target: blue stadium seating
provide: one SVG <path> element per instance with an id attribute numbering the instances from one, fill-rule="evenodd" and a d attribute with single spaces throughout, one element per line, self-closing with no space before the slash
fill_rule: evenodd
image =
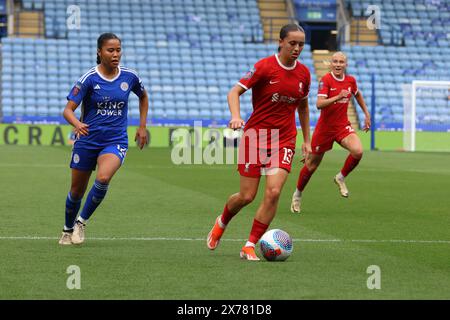
<path id="1" fill-rule="evenodd" d="M 349 73 L 354 74 L 362 82 L 370 81 L 370 74 L 374 72 L 377 78 L 376 88 L 377 122 L 402 122 L 403 108 L 403 84 L 410 84 L 412 80 L 450 80 L 450 73 L 446 65 L 450 52 L 449 31 L 448 26 L 450 22 L 450 3 L 446 1 L 421 0 L 417 1 L 407 0 L 346 0 L 354 17 L 366 16 L 365 11 L 368 5 L 379 5 L 382 10 L 382 28 L 378 30 L 381 41 L 380 46 L 342 46 L 342 50 L 348 53 L 349 59 L 358 63 L 349 63 Z M 438 106 L 445 106 L 450 111 L 450 103 L 447 98 L 447 94 L 442 93 L 438 100 L 418 100 L 419 104 L 425 106 L 422 110 L 427 110 L 426 106 L 431 106 L 429 112 L 434 113 L 438 110 Z M 371 99 L 371 86 L 364 86 L 362 91 L 365 97 Z M 422 117 L 419 121 L 438 122 L 434 117 Z M 376 51 L 382 52 L 385 59 L 381 59 Z M 435 94 L 431 91 L 425 90 L 421 94 Z M 363 119 L 362 112 L 357 108 L 359 118 Z M 379 81 L 384 82 L 387 86 L 381 87 Z M 392 41 L 394 35 L 397 35 L 396 40 Z M 369 69 L 360 67 L 366 65 Z"/>
<path id="2" fill-rule="evenodd" d="M 55 104 L 59 104 L 62 111 L 67 93 L 78 78 L 95 63 L 96 39 L 100 33 L 112 31 L 122 37 L 124 50 L 123 64 L 138 71 L 149 91 L 151 100 L 151 117 L 197 118 L 208 113 L 197 108 L 187 111 L 185 98 L 179 97 L 175 102 L 172 96 L 164 95 L 165 100 L 158 100 L 158 92 L 186 91 L 190 90 L 194 96 L 204 93 L 208 95 L 210 102 L 203 105 L 209 111 L 219 109 L 227 110 L 226 99 L 215 98 L 225 95 L 234 83 L 260 58 L 275 52 L 276 45 L 262 43 L 262 30 L 257 2 L 249 1 L 237 8 L 237 1 L 231 0 L 222 2 L 195 0 L 186 1 L 174 0 L 121 1 L 83 0 L 75 1 L 82 11 L 81 30 L 66 30 L 66 8 L 74 2 L 67 0 L 22 0 L 24 9 L 44 10 L 47 39 L 4 38 L 2 49 L 3 68 L 2 101 L 4 114 L 21 114 L 28 110 L 32 114 L 44 115 L 47 107 L 47 115 L 55 115 Z M 130 101 L 130 117 L 138 117 L 138 100 L 132 97 Z M 36 97 L 34 101 L 11 100 L 16 96 L 20 96 L 25 88 L 28 97 Z M 242 108 L 247 109 L 251 108 L 250 100 L 244 100 Z M 217 117 L 228 118 L 228 113 L 214 112 Z M 244 39 L 260 42 L 255 44 L 244 43 Z M 120 24 L 111 22 L 120 19 Z M 103 18 L 108 11 L 108 19 Z M 246 57 L 241 52 L 249 53 Z M 26 73 L 27 82 L 23 81 Z M 248 30 L 250 25 L 254 30 Z"/>
<path id="3" fill-rule="evenodd" d="M 23 8 L 44 10 L 47 39 L 2 38 L 2 110 L 4 115 L 21 115 L 28 113 L 43 116 L 59 115 L 66 102 L 65 98 L 72 85 L 86 70 L 95 64 L 96 40 L 100 33 L 113 31 L 123 39 L 123 64 L 138 71 L 150 95 L 150 117 L 158 119 L 229 119 L 229 113 L 226 98 L 227 92 L 258 59 L 276 52 L 277 44 L 262 42 L 262 26 L 256 0 L 243 1 L 233 0 L 220 1 L 208 0 L 145 0 L 141 1 L 109 0 L 76 0 L 82 11 L 81 30 L 66 30 L 66 7 L 74 2 L 66 0 L 22 0 Z M 386 27 L 380 31 L 382 42 L 378 47 L 354 46 L 347 45 L 342 48 L 349 56 L 349 73 L 354 74 L 367 101 L 371 98 L 370 73 L 375 72 L 377 78 L 376 93 L 378 109 L 377 119 L 389 122 L 399 119 L 403 106 L 401 85 L 415 79 L 446 80 L 450 78 L 446 64 L 450 51 L 447 35 L 450 16 L 447 1 L 436 1 L 435 10 L 428 0 L 349 0 L 353 15 L 362 16 L 368 4 L 380 4 L 384 9 L 382 22 Z M 307 44 L 300 58 L 312 71 L 310 105 L 315 106 L 318 81 L 315 75 L 311 51 Z M 250 115 L 252 109 L 250 93 L 241 97 L 242 114 Z M 138 99 L 131 94 L 129 116 L 134 119 L 139 117 Z M 448 106 L 448 101 L 426 100 L 425 104 L 432 104 L 441 110 Z M 315 121 L 320 113 L 311 106 L 311 119 Z M 399 46 L 403 38 L 407 46 Z M 394 35 L 400 35 L 395 41 L 391 41 Z M 103 16 L 108 12 L 108 20 Z M 363 119 L 358 107 L 359 117 Z M 14 97 L 30 97 L 24 99 Z"/>

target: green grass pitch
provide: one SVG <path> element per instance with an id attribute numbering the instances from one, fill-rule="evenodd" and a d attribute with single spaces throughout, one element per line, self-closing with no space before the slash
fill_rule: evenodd
<path id="1" fill-rule="evenodd" d="M 366 152 L 360 165 L 346 181 L 351 193 L 349 199 L 342 199 L 332 181 L 333 175 L 340 169 L 347 154 L 340 150 L 329 152 L 304 193 L 302 215 L 295 215 L 289 212 L 290 200 L 300 167 L 299 155 L 295 155 L 295 165 L 282 193 L 277 214 L 270 228 L 284 229 L 295 239 L 293 255 L 285 262 L 248 262 L 239 259 L 239 250 L 248 236 L 255 211 L 261 200 L 261 187 L 257 198 L 231 222 L 218 249 L 214 251 L 207 250 L 205 239 L 216 217 L 221 211 L 228 196 L 237 191 L 239 178 L 235 165 L 172 165 L 169 149 L 130 149 L 124 165 L 112 181 L 107 196 L 87 226 L 87 241 L 81 246 L 60 247 L 57 242 L 64 222 L 64 204 L 70 181 L 69 158 L 71 149 L 64 147 L 24 147 L 0 146 L 0 270 L 0 299 L 318 299 L 450 299 L 450 170 L 449 153 Z M 69 275 L 66 269 L 72 265 L 79 266 L 81 271 L 81 289 L 69 290 L 66 285 Z M 368 266 L 379 265 L 381 289 L 368 289 Z"/>

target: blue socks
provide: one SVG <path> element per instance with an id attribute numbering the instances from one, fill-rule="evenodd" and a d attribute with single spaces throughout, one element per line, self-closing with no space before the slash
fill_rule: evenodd
<path id="1" fill-rule="evenodd" d="M 88 195 L 82 211 L 78 219 L 83 223 L 87 223 L 86 222 L 90 217 L 102 201 L 106 194 L 108 189 L 108 184 L 103 184 L 96 180 Z"/>
<path id="2" fill-rule="evenodd" d="M 80 208 L 81 202 L 82 199 L 74 199 L 69 191 L 67 198 L 66 197 L 65 216 L 65 223 L 64 230 L 69 230 L 73 229 L 76 217 L 78 212 Z"/>

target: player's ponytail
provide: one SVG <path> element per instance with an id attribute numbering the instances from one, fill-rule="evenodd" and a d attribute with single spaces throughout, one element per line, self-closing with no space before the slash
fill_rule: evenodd
<path id="1" fill-rule="evenodd" d="M 280 39 L 282 40 L 287 37 L 288 33 L 294 31 L 299 31 L 303 33 L 305 33 L 304 29 L 299 25 L 297 24 L 291 23 L 293 24 L 288 24 L 283 26 L 280 31 Z M 278 53 L 281 49 L 281 47 L 278 47 Z"/>
<path id="2" fill-rule="evenodd" d="M 101 50 L 102 46 L 103 46 L 104 42 L 112 39 L 116 39 L 120 41 L 118 42 L 121 42 L 120 38 L 116 35 L 113 33 L 102 33 L 97 40 L 97 49 L 100 50 Z M 99 55 L 97 51 L 97 64 L 100 64 L 101 62 L 100 56 Z"/>

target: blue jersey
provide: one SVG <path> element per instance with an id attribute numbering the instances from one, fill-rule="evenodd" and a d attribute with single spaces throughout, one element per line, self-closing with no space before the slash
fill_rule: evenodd
<path id="1" fill-rule="evenodd" d="M 89 134 L 86 136 L 81 136 L 75 142 L 75 146 L 93 149 L 114 144 L 119 144 L 128 146 L 127 125 L 128 103 L 129 94 L 132 91 L 140 98 L 144 92 L 144 87 L 140 79 L 135 71 L 121 66 L 119 66 L 119 74 L 113 79 L 105 79 L 99 72 L 97 66 L 91 69 L 79 79 L 67 97 L 68 100 L 73 100 L 78 106 L 81 102 L 81 121 L 89 125 Z"/>

